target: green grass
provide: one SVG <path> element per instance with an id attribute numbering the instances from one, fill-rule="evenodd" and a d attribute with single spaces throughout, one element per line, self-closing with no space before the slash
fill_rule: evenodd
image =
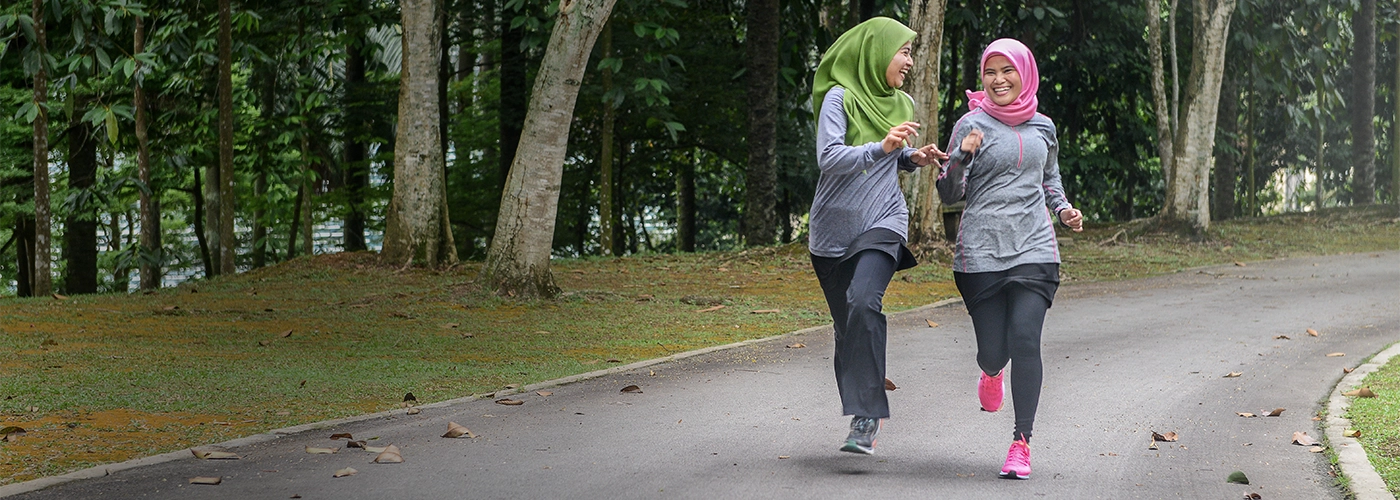
<path id="1" fill-rule="evenodd" d="M 1359 440 L 1367 452 L 1368 458 L 1380 475 L 1393 495 L 1400 496 L 1400 356 L 1396 356 L 1379 369 L 1367 375 L 1362 384 L 1378 395 L 1374 398 L 1352 398 L 1352 403 L 1346 414 L 1346 418 L 1350 419 L 1353 427 L 1361 432 Z"/>
<path id="2" fill-rule="evenodd" d="M 0 425 L 21 426 L 30 432 L 17 441 L 0 443 L 0 485 L 222 440 L 291 425 L 396 408 L 410 391 L 423 403 L 479 394 L 705 347 L 771 336 L 830 321 L 803 244 L 794 244 L 733 252 L 556 260 L 551 267 L 564 294 L 556 300 L 524 303 L 498 298 L 476 284 L 479 263 L 438 271 L 380 266 L 374 253 L 320 255 L 226 278 L 191 283 L 153 293 L 0 300 L 0 376 Z M 1066 282 L 1137 278 L 1202 266 L 1294 256 L 1400 249 L 1400 222 L 1391 206 L 1216 223 L 1204 243 L 1162 234 L 1129 235 L 1121 225 L 1101 225 L 1068 235 L 1062 248 Z M 885 298 L 886 310 L 898 311 L 957 296 L 943 250 L 920 266 L 897 275 Z"/>

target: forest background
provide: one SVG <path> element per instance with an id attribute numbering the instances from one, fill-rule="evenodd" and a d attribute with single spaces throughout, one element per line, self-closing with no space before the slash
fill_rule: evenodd
<path id="1" fill-rule="evenodd" d="M 1071 199 L 1094 222 L 1171 218 L 1174 184 L 1169 143 L 1197 143 L 1175 128 L 1198 114 L 1195 81 L 1211 82 L 1211 61 L 1196 53 L 1212 44 L 1209 24 L 1225 11 L 1218 103 L 1204 169 L 1210 179 L 1185 231 L 1201 234 L 1211 221 L 1397 200 L 1398 20 L 1395 3 L 1370 0 L 1198 0 L 1185 2 L 1082 0 L 845 0 L 627 0 L 561 3 L 536 0 L 321 0 L 310 1 L 34 0 L 0 8 L 0 288 L 0 296 L 122 292 L 255 269 L 306 254 L 378 249 L 431 265 L 486 259 L 488 274 L 504 257 L 488 260 L 500 230 L 543 229 L 548 234 L 495 252 L 565 257 L 726 250 L 802 240 L 816 177 L 809 85 L 822 52 L 842 31 L 875 14 L 900 19 L 924 33 L 909 91 L 924 103 L 923 140 L 940 140 L 966 106 L 963 90 L 978 88 L 977 55 L 998 36 L 1022 39 L 1037 53 L 1044 81 L 1040 110 L 1058 123 L 1061 171 Z M 578 92 L 562 133 L 531 135 L 526 124 L 532 105 L 557 97 L 550 58 L 556 23 L 588 17 L 575 44 L 585 58 L 581 79 L 561 79 Z M 956 224 L 918 175 L 903 181 L 914 212 L 911 244 L 922 254 L 938 253 Z M 556 210 L 508 224 L 502 207 L 524 206 L 511 194 L 534 188 Z M 396 243 L 395 224 L 415 228 L 410 212 L 438 228 L 431 242 Z M 552 166 L 523 155 L 546 139 L 566 142 Z M 535 290 L 501 285 L 503 294 L 548 295 L 558 290 L 546 275 Z M 426 204 L 399 204 L 395 192 L 422 186 Z M 510 184 L 511 176 L 548 181 L 551 168 L 558 178 L 540 188 Z M 411 176 L 404 162 L 423 160 Z"/>

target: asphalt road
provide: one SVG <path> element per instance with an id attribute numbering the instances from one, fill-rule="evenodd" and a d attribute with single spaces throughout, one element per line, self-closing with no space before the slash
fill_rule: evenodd
<path id="1" fill-rule="evenodd" d="M 233 449 L 242 460 L 216 461 L 186 458 L 68 483 L 17 496 L 26 499 L 143 498 L 161 499 L 634 498 L 1204 498 L 1237 499 L 1252 491 L 1269 500 L 1343 498 L 1326 458 L 1289 442 L 1295 430 L 1321 437 L 1315 415 L 1344 370 L 1400 339 L 1400 252 L 1262 262 L 1189 271 L 1147 280 L 1064 286 L 1049 314 L 1044 338 L 1045 382 L 1032 450 L 1033 478 L 1023 482 L 996 477 L 1009 443 L 1013 417 L 1010 407 L 994 415 L 978 411 L 973 338 L 969 319 L 960 303 L 892 316 L 888 358 L 893 418 L 884 425 L 875 457 L 839 453 L 849 419 L 841 416 L 832 373 L 829 328 L 545 389 L 552 395 L 516 394 L 524 405 L 504 406 L 485 399 L 329 427 Z M 375 465 L 372 453 L 350 449 L 329 455 L 309 455 L 304 448 L 345 445 L 328 437 L 341 432 L 402 448 L 404 463 Z M 449 421 L 461 423 L 480 437 L 441 439 Z M 1151 432 L 1177 432 L 1181 440 L 1149 449 Z M 1260 413 L 1277 408 L 1287 409 L 1278 417 L 1241 418 L 1236 412 Z M 194 476 L 221 476 L 220 486 L 187 484 Z M 1250 485 L 1229 484 L 1225 477 L 1235 470 L 1248 474 Z M 331 477 L 345 466 L 359 470 L 353 477 Z M 619 392 L 627 385 L 639 385 L 641 393 Z"/>

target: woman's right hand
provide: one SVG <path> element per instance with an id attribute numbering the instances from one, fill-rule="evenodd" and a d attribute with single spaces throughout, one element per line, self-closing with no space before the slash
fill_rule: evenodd
<path id="1" fill-rule="evenodd" d="M 981 145 L 983 137 L 983 133 L 978 129 L 973 129 L 961 142 L 960 148 L 963 152 L 970 153 L 974 153 Z"/>
<path id="2" fill-rule="evenodd" d="M 918 135 L 917 130 L 921 125 L 915 122 L 905 122 L 890 129 L 888 134 L 882 141 L 882 148 L 885 153 L 888 154 L 895 150 L 904 146 L 909 139 Z"/>

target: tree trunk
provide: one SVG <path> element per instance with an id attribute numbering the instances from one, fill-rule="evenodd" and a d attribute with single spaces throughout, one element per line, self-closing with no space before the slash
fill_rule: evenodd
<path id="1" fill-rule="evenodd" d="M 218 98 L 219 102 L 219 162 L 217 182 L 217 190 L 219 194 L 218 229 L 219 237 L 218 244 L 220 275 L 232 275 L 236 273 L 235 251 L 237 244 L 234 229 L 234 211 L 236 199 L 234 192 L 233 108 L 232 104 L 231 53 L 231 0 L 219 0 L 218 10 L 219 28 Z M 207 180 L 212 184 L 216 183 L 216 179 L 212 177 Z"/>
<path id="2" fill-rule="evenodd" d="M 1209 175 L 1213 162 L 1214 141 L 1229 22 L 1236 4 L 1236 0 L 1197 0 L 1193 12 L 1194 22 L 1190 78 L 1187 85 L 1183 111 L 1184 117 L 1176 132 L 1172 176 L 1163 214 L 1163 222 L 1187 230 L 1197 237 L 1203 237 L 1209 226 Z"/>
<path id="3" fill-rule="evenodd" d="M 303 202 L 305 195 L 305 184 L 303 183 L 298 186 L 297 194 L 294 199 L 294 213 L 289 225 L 289 231 L 286 256 L 287 260 L 293 259 L 298 255 L 297 248 L 298 233 L 301 225 L 300 222 L 302 216 Z"/>
<path id="4" fill-rule="evenodd" d="M 616 0 L 561 0 L 557 17 L 533 90 L 519 149 L 510 170 L 495 233 L 483 272 L 490 286 L 499 293 L 523 298 L 554 297 L 559 291 L 549 267 L 564 158 L 566 154 L 572 114 L 590 52 Z"/>
<path id="5" fill-rule="evenodd" d="M 613 91 L 613 68 L 603 68 L 601 72 L 604 111 L 602 120 L 600 136 L 601 148 L 599 163 L 600 174 L 599 187 L 600 253 L 604 256 L 614 256 L 614 181 L 613 177 L 614 155 L 614 129 L 616 118 L 616 107 L 607 96 Z M 601 56 L 606 59 L 612 55 L 612 22 L 607 22 L 604 27 L 601 36 L 602 49 Z"/>
<path id="6" fill-rule="evenodd" d="M 940 77 L 943 30 L 943 16 L 946 6 L 946 0 L 910 0 L 910 25 L 918 34 L 913 42 L 912 57 L 915 62 L 906 85 L 915 104 L 915 122 L 923 125 L 914 143 L 919 146 L 938 141 L 940 136 L 938 122 Z M 908 242 L 915 250 L 923 250 L 927 246 L 943 240 L 942 205 L 936 189 L 937 168 L 921 168 L 913 172 L 900 174 L 901 186 L 909 202 Z"/>
<path id="7" fill-rule="evenodd" d="M 1214 220 L 1229 220 L 1235 216 L 1235 199 L 1236 180 L 1238 176 L 1239 140 L 1239 75 L 1231 75 L 1223 79 L 1220 101 L 1220 122 L 1217 135 L 1216 154 L 1216 165 L 1213 174 L 1212 204 L 1211 213 Z"/>
<path id="8" fill-rule="evenodd" d="M 133 105 L 135 109 L 135 134 L 137 145 L 138 177 L 143 186 L 140 195 L 140 290 L 151 290 L 161 287 L 163 260 L 159 203 L 160 196 L 152 184 L 152 177 L 149 148 L 147 107 L 142 75 L 143 63 L 136 59 L 133 86 Z M 143 17 L 136 15 L 133 54 L 144 53 L 145 26 Z"/>
<path id="9" fill-rule="evenodd" d="M 1400 210 L 1400 97 L 1391 97 L 1395 107 L 1394 118 L 1392 122 L 1393 131 L 1391 135 L 1392 188 L 1391 193 L 1391 200 Z M 1393 88 L 1400 91 L 1400 61 L 1396 61 Z M 1396 23 L 1396 40 L 1400 40 L 1400 23 Z"/>
<path id="10" fill-rule="evenodd" d="M 34 195 L 34 209 L 35 219 L 32 285 L 32 296 L 45 296 L 52 293 L 51 254 L 51 219 L 49 175 L 48 115 L 47 110 L 48 87 L 47 62 L 41 62 L 34 76 L 33 102 L 38 112 L 33 125 Z M 46 29 L 44 19 L 44 1 L 33 0 L 32 13 L 38 53 L 42 59 L 47 57 Z"/>
<path id="11" fill-rule="evenodd" d="M 696 212 L 695 197 L 696 165 L 698 161 L 698 151 L 692 150 L 689 160 L 680 164 L 676 181 L 677 185 L 677 249 L 681 252 L 695 252 L 696 229 L 695 218 Z"/>
<path id="12" fill-rule="evenodd" d="M 438 100 L 439 62 L 441 56 L 441 0 L 406 0 L 400 3 L 404 30 L 398 120 L 394 154 L 395 174 L 392 199 L 387 212 L 383 256 L 390 263 L 404 266 L 421 259 L 428 267 L 451 265 L 457 262 L 447 210 Z"/>
<path id="13" fill-rule="evenodd" d="M 1352 137 L 1352 164 L 1354 168 L 1352 183 L 1352 201 L 1356 204 L 1372 204 L 1375 199 L 1375 138 L 1373 121 L 1375 109 L 1376 36 L 1375 32 L 1376 0 L 1360 0 L 1360 8 L 1353 18 L 1354 45 L 1351 59 L 1352 94 L 1349 108 Z"/>
<path id="14" fill-rule="evenodd" d="M 759 246 L 772 244 L 776 233 L 775 198 L 777 179 L 776 150 L 777 124 L 777 86 L 779 27 L 779 0 L 751 0 L 747 2 L 746 27 L 746 49 L 748 128 L 747 142 L 748 158 L 745 179 L 744 241 L 747 246 Z"/>
<path id="15" fill-rule="evenodd" d="M 345 146 L 345 186 L 347 211 L 345 217 L 343 231 L 343 249 L 348 252 L 368 250 L 365 238 L 365 192 L 368 187 L 368 177 L 367 150 L 363 137 L 365 129 L 353 120 L 345 130 L 346 135 L 343 139 Z M 365 46 L 363 32 L 357 27 L 357 32 L 351 34 L 354 41 L 347 46 L 347 57 L 345 65 L 345 83 L 348 108 L 353 110 L 362 98 L 366 69 L 366 59 L 363 52 Z"/>
<path id="16" fill-rule="evenodd" d="M 210 234 L 205 226 L 209 222 L 207 206 L 207 202 L 204 198 L 207 192 L 201 182 L 200 167 L 193 168 L 194 182 L 193 192 L 194 202 L 193 224 L 200 253 L 201 261 L 204 268 L 206 279 L 217 275 L 218 270 L 213 260 L 214 256 L 211 251 L 209 242 Z"/>
<path id="17" fill-rule="evenodd" d="M 123 243 L 123 237 L 121 229 L 121 219 L 125 212 L 112 212 L 110 221 L 109 232 L 109 241 L 108 250 L 115 253 L 121 250 Z M 130 269 L 118 263 L 116 268 L 113 271 L 113 283 L 112 292 L 121 293 L 127 293 L 129 289 L 130 273 Z"/>
<path id="18" fill-rule="evenodd" d="M 1171 115 L 1173 127 L 1179 127 L 1181 106 L 1180 93 L 1181 80 L 1179 70 L 1178 42 L 1176 13 L 1178 12 L 1178 0 L 1171 0 L 1168 15 L 1169 43 L 1172 78 Z"/>
<path id="19" fill-rule="evenodd" d="M 78 196 L 78 202 L 65 218 L 64 242 L 62 253 L 66 262 L 62 291 L 71 294 L 88 294 L 97 292 L 97 226 L 95 205 L 96 199 L 90 196 Z M 97 167 L 96 144 L 91 124 L 84 120 L 76 120 L 67 128 L 67 142 L 68 184 L 70 192 L 77 193 L 91 189 L 95 183 Z M 87 111 L 89 97 L 74 93 L 67 98 L 74 100 L 75 116 L 80 116 Z"/>
<path id="20" fill-rule="evenodd" d="M 1161 169 L 1169 198 L 1172 192 L 1171 179 L 1171 168 L 1174 163 L 1173 136 L 1173 127 L 1177 126 L 1172 116 L 1166 92 L 1160 26 L 1160 0 L 1145 0 L 1146 6 L 1147 35 L 1149 48 L 1149 54 L 1152 70 L 1152 93 L 1157 126 L 1157 146 Z"/>

